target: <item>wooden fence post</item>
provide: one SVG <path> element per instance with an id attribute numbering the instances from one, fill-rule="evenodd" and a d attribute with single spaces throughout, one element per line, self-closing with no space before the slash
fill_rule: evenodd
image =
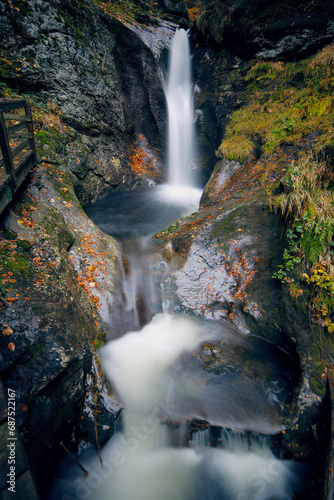
<path id="1" fill-rule="evenodd" d="M 2 153 L 7 174 L 10 175 L 16 187 L 16 179 L 14 167 L 12 159 L 11 150 L 10 150 L 8 137 L 2 110 L 0 112 L 0 142 Z"/>
<path id="2" fill-rule="evenodd" d="M 28 133 L 32 136 L 29 139 L 30 149 L 33 150 L 34 154 L 34 162 L 36 162 L 36 153 L 35 142 L 33 126 L 33 122 L 30 104 L 26 101 L 26 102 L 24 107 L 26 116 L 29 118 L 29 122 L 27 123 L 27 127 Z"/>

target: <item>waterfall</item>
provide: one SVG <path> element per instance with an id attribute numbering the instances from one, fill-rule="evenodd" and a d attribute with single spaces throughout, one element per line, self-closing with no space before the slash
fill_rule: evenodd
<path id="1" fill-rule="evenodd" d="M 190 56 L 190 52 L 187 34 L 185 30 L 181 29 L 176 32 L 173 39 L 170 54 L 170 65 L 168 81 L 165 91 L 168 109 L 168 183 L 175 186 L 194 186 L 191 169 L 194 157 L 195 142 L 194 139 L 194 124 L 193 87 L 191 79 Z"/>
<path id="2" fill-rule="evenodd" d="M 102 467 L 97 453 L 92 450 L 78 457 L 82 465 L 90 474 L 83 476 L 76 463 L 66 467 L 47 500 L 171 500 L 271 500 L 293 500 L 294 490 L 299 491 L 299 471 L 295 464 L 287 460 L 279 460 L 270 449 L 270 440 L 264 438 L 250 439 L 249 432 L 276 433 L 282 429 L 284 403 L 294 378 L 287 362 L 281 360 L 281 349 L 273 356 L 271 344 L 253 337 L 239 334 L 228 325 L 186 316 L 161 313 L 154 280 L 154 258 L 149 249 L 150 238 L 177 218 L 196 210 L 201 192 L 191 179 L 191 165 L 194 154 L 192 89 L 188 40 L 185 30 L 178 30 L 172 43 L 170 73 L 166 90 L 169 114 L 169 184 L 125 194 L 115 193 L 90 207 L 89 212 L 94 221 L 109 234 L 122 238 L 127 260 L 123 278 L 122 324 L 115 329 L 123 335 L 110 341 L 98 351 L 105 373 L 125 408 L 122 414 L 122 427 L 101 449 Z M 190 432 L 189 422 L 197 420 L 205 423 L 207 428 Z M 223 426 L 236 431 L 219 430 Z"/>

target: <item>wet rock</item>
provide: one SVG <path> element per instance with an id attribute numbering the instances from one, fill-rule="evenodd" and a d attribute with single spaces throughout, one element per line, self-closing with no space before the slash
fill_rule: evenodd
<path id="1" fill-rule="evenodd" d="M 74 194 L 67 171 L 63 165 L 54 166 L 43 163 L 34 173 L 27 195 L 17 202 L 4 219 L 1 236 L 2 279 L 7 287 L 1 286 L 1 327 L 8 333 L 0 335 L 0 354 L 1 376 L 5 387 L 15 389 L 17 397 L 16 402 L 17 407 L 16 422 L 24 444 L 32 471 L 36 474 L 38 484 L 42 487 L 47 480 L 55 462 L 63 450 L 59 443 L 68 440 L 84 406 L 85 395 L 95 349 L 94 341 L 106 335 L 105 321 L 110 321 L 121 260 L 119 246 L 112 238 L 102 234 L 83 212 Z M 116 415 L 108 410 L 100 401 L 100 405 L 112 420 Z M 102 268 L 97 269 L 97 257 Z"/>
<path id="2" fill-rule="evenodd" d="M 205 206 L 210 205 L 221 191 L 231 178 L 242 166 L 239 162 L 235 161 L 226 160 L 222 160 L 217 163 L 213 172 L 209 180 L 205 186 L 200 202 L 201 206 Z"/>
<path id="3" fill-rule="evenodd" d="M 151 50 L 134 31 L 100 9 L 88 0 L 65 3 L 57 0 L 46 8 L 40 1 L 34 0 L 14 15 L 9 6 L 1 9 L 6 26 L 11 28 L 9 37 L 5 28 L 0 33 L 3 54 L 9 64 L 4 63 L 3 78 L 7 83 L 23 92 L 31 92 L 46 106 L 49 101 L 58 106 L 63 121 L 78 133 L 78 138 L 94 156 L 93 160 L 86 155 L 79 168 L 75 160 L 68 165 L 77 179 L 75 187 L 80 200 L 88 201 L 116 187 L 132 186 L 134 175 L 128 162 L 133 151 L 129 145 L 135 141 L 136 134 L 144 136 L 151 148 L 155 148 L 159 157 L 164 140 L 163 133 L 165 127 L 166 111 L 165 100 L 156 60 Z"/>
<path id="4" fill-rule="evenodd" d="M 167 71 L 168 63 L 168 57 L 169 47 L 176 30 L 180 25 L 172 21 L 168 21 L 163 19 L 159 20 L 155 20 L 155 22 L 151 19 L 149 24 L 141 24 L 143 25 L 135 24 L 127 26 L 138 35 L 141 39 L 150 49 L 153 53 L 161 68 Z"/>
<path id="5" fill-rule="evenodd" d="M 193 55 L 192 60 L 194 76 L 195 90 L 194 98 L 195 102 L 195 122 L 200 170 L 200 176 L 206 183 L 216 163 L 215 152 L 219 145 L 230 115 L 238 101 L 239 96 L 245 85 L 243 78 L 246 64 L 225 50 L 215 51 L 209 46 L 204 46 L 197 43 L 195 31 L 190 31 L 190 38 L 193 48 Z"/>
<path id="6" fill-rule="evenodd" d="M 158 0 L 158 7 L 168 14 L 172 14 L 173 16 L 177 16 L 186 19 L 188 19 L 188 12 L 186 4 L 184 0 Z"/>
<path id="7" fill-rule="evenodd" d="M 220 161 L 203 193 L 200 210 L 187 218 L 179 221 L 157 236 L 169 245 L 169 262 L 174 259 L 178 266 L 170 291 L 176 309 L 208 318 L 231 321 L 242 333 L 252 333 L 264 337 L 292 353 L 296 350 L 290 336 L 300 338 L 301 331 L 309 330 L 304 321 L 304 326 L 301 330 L 297 320 L 297 314 L 292 312 L 295 307 L 288 308 L 291 301 L 283 299 L 284 295 L 280 286 L 271 276 L 280 262 L 284 243 L 282 221 L 269 211 L 264 190 L 261 185 L 262 168 L 226 161 Z M 291 314 L 296 314 L 293 320 Z"/>
<path id="8" fill-rule="evenodd" d="M 283 0 L 270 4 L 264 0 L 240 1 L 218 1 L 210 6 L 207 10 L 197 21 L 197 27 L 201 36 L 213 38 L 216 43 L 223 47 L 229 48 L 240 57 L 246 58 L 259 57 L 266 59 L 281 57 L 288 59 L 301 58 L 313 53 L 321 47 L 334 39 L 334 13 L 332 1 L 318 2 L 320 1 L 290 2 Z"/>

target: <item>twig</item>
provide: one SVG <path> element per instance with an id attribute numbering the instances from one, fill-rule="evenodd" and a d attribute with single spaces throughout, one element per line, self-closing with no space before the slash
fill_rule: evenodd
<path id="1" fill-rule="evenodd" d="M 97 448 L 100 461 L 102 467 L 103 467 L 103 463 L 100 449 L 98 437 L 97 426 L 97 419 L 96 421 L 97 413 L 97 408 L 95 411 L 95 432 Z"/>
<path id="2" fill-rule="evenodd" d="M 78 466 L 82 469 L 85 474 L 85 478 L 86 477 L 90 474 L 89 473 L 76 459 L 65 446 L 62 441 L 60 444 L 70 456 Z"/>

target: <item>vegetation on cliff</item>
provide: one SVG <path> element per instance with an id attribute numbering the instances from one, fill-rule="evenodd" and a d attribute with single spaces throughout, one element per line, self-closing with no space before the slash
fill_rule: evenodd
<path id="1" fill-rule="evenodd" d="M 330 366 L 334 351 L 331 336 L 334 330 L 334 249 L 333 245 L 334 223 L 334 172 L 333 168 L 334 120 L 334 46 L 329 44 L 312 57 L 293 63 L 278 61 L 266 61 L 256 60 L 251 63 L 246 77 L 247 87 L 240 99 L 240 105 L 231 116 L 225 135 L 217 151 L 217 157 L 240 161 L 245 164 L 254 165 L 274 164 L 281 167 L 281 174 L 271 179 L 267 169 L 260 180 L 267 192 L 270 207 L 283 216 L 286 225 L 285 244 L 282 261 L 275 270 L 273 278 L 280 280 L 291 296 L 302 308 L 306 306 L 314 339 L 312 355 L 314 361 L 310 385 L 317 394 L 324 395 L 323 373 L 318 367 L 324 363 Z"/>

